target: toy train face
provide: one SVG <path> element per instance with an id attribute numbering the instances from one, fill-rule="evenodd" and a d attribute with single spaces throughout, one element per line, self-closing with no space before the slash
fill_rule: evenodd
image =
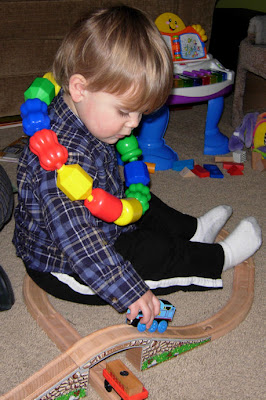
<path id="1" fill-rule="evenodd" d="M 150 332 L 155 332 L 157 329 L 159 333 L 161 333 L 165 332 L 168 326 L 168 324 L 169 320 L 171 322 L 173 318 L 176 309 L 171 303 L 166 300 L 160 300 L 160 312 L 155 318 L 151 326 L 148 330 Z M 140 311 L 137 317 L 133 320 L 131 320 L 127 319 L 127 324 L 137 327 L 138 331 L 143 333 L 146 329 L 146 325 L 141 323 L 140 320 L 143 316 L 142 312 Z M 127 313 L 131 312 L 128 309 Z"/>

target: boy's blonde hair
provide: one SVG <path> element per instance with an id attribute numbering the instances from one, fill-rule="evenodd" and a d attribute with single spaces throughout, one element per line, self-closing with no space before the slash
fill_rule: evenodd
<path id="1" fill-rule="evenodd" d="M 172 87 L 173 75 L 173 66 L 171 54 L 156 26 L 148 16 L 140 10 L 122 5 L 96 10 L 76 23 L 63 41 L 57 53 L 53 67 L 53 71 L 56 81 L 69 94 L 68 86 L 70 77 L 74 74 L 82 74 L 88 82 L 88 89 L 93 92 L 102 91 L 112 94 L 121 95 L 130 92 L 125 105 L 125 110 L 134 111 L 140 111 L 144 113 L 150 113 L 161 107 L 166 101 Z"/>

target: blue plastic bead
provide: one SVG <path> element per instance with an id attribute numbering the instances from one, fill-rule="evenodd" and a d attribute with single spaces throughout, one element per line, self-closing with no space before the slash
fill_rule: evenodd
<path id="1" fill-rule="evenodd" d="M 46 114 L 48 113 L 48 108 L 46 103 L 37 98 L 33 99 L 29 99 L 21 105 L 20 112 L 21 110 L 21 117 L 24 118 L 30 113 L 39 111 Z"/>
<path id="2" fill-rule="evenodd" d="M 22 122 L 23 129 L 26 135 L 31 136 L 32 136 L 38 131 L 44 129 L 50 129 L 50 119 L 48 116 L 41 112 L 35 112 L 28 114 L 28 115 Z"/>
<path id="3" fill-rule="evenodd" d="M 44 129 L 50 129 L 50 119 L 48 115 L 48 111 L 47 104 L 40 100 L 41 99 L 35 98 L 37 99 L 29 99 L 24 103 L 22 104 L 21 109 L 22 124 L 24 132 L 29 136 L 33 136 L 35 132 Z"/>
<path id="4" fill-rule="evenodd" d="M 124 174 L 126 186 L 128 187 L 132 184 L 137 183 L 141 183 L 145 186 L 149 184 L 150 180 L 148 169 L 147 165 L 142 161 L 133 161 L 125 165 L 124 170 Z"/>

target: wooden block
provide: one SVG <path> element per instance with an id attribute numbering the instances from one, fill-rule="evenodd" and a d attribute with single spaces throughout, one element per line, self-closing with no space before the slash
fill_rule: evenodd
<path id="1" fill-rule="evenodd" d="M 238 168 L 238 169 L 242 171 L 244 168 L 244 164 L 242 163 L 228 162 L 224 162 L 223 164 L 223 168 L 227 170 L 229 170 L 232 166 L 233 168 L 233 166 Z"/>
<path id="2" fill-rule="evenodd" d="M 210 172 L 206 170 L 206 169 L 199 165 L 195 165 L 193 169 L 192 170 L 193 173 L 199 177 L 202 178 L 210 177 Z"/>
<path id="3" fill-rule="evenodd" d="M 233 156 L 215 156 L 215 162 L 219 163 L 220 162 L 234 162 L 234 160 Z"/>
<path id="4" fill-rule="evenodd" d="M 180 175 L 184 178 L 195 178 L 196 176 L 189 168 L 185 167 L 180 173 Z"/>
<path id="5" fill-rule="evenodd" d="M 232 176 L 238 176 L 243 175 L 243 173 L 241 169 L 237 166 L 235 165 L 234 167 L 234 165 L 228 169 L 227 172 Z"/>
<path id="6" fill-rule="evenodd" d="M 252 162 L 251 160 L 252 169 L 257 170 L 257 163 L 261 161 L 262 159 L 262 155 L 259 153 L 255 151 L 252 151 Z"/>
<path id="7" fill-rule="evenodd" d="M 261 172 L 266 170 L 266 159 L 261 159 L 261 160 L 257 162 L 256 167 L 255 169 Z"/>
<path id="8" fill-rule="evenodd" d="M 210 172 L 210 178 L 215 178 L 220 179 L 224 178 L 224 176 L 220 169 L 215 165 L 213 164 L 203 164 L 203 167 Z"/>
<path id="9" fill-rule="evenodd" d="M 194 159 L 188 159 L 186 160 L 179 160 L 174 162 L 173 165 L 172 169 L 176 171 L 181 171 L 186 167 L 191 170 L 194 168 Z"/>

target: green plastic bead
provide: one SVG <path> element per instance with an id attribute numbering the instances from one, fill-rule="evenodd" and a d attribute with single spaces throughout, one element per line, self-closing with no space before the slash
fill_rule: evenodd
<path id="1" fill-rule="evenodd" d="M 132 133 L 130 136 L 124 138 L 119 140 L 116 145 L 117 150 L 121 156 L 121 160 L 124 162 L 129 162 L 138 160 L 138 157 L 142 154 L 142 150 L 138 147 L 138 142 L 136 138 Z"/>
<path id="2" fill-rule="evenodd" d="M 141 203 L 143 211 L 143 215 L 149 208 L 149 202 L 151 198 L 150 189 L 146 186 L 141 183 L 136 183 L 138 184 L 131 184 L 125 193 L 127 198 L 135 198 Z"/>
<path id="3" fill-rule="evenodd" d="M 29 99 L 33 99 L 37 98 L 49 105 L 55 96 L 55 87 L 52 82 L 45 78 L 37 77 L 33 82 L 29 88 L 25 91 L 24 95 L 25 101 Z"/>

